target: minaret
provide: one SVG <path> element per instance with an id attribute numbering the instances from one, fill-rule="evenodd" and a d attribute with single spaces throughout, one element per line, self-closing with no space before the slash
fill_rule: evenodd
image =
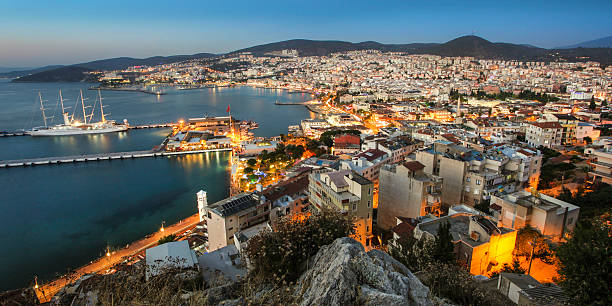
<path id="1" fill-rule="evenodd" d="M 461 110 L 460 112 L 461 102 L 461 95 L 458 96 L 457 109 L 457 118 L 461 116 Z"/>
<path id="2" fill-rule="evenodd" d="M 200 191 L 196 193 L 197 197 L 198 210 L 199 218 L 200 222 L 204 221 L 204 218 L 206 214 L 205 206 L 206 207 L 208 206 L 207 199 L 207 192 L 200 190 Z"/>

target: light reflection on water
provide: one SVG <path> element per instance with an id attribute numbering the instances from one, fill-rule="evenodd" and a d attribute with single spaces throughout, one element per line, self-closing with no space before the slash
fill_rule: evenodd
<path id="1" fill-rule="evenodd" d="M 107 245 L 122 246 L 159 228 L 161 220 L 171 223 L 196 212 L 195 192 L 205 188 L 212 203 L 228 196 L 230 166 L 227 162 L 231 153 L 217 152 L 167 158 L 142 158 L 130 160 L 94 162 L 7 169 L 0 169 L 0 222 L 3 226 L 0 239 L 3 250 L 0 254 L 0 291 L 27 285 L 34 273 L 42 280 L 94 259 Z M 277 90 L 236 87 L 198 90 L 170 91 L 162 96 L 140 93 L 102 91 L 104 101 L 116 121 L 128 118 L 131 125 L 174 122 L 181 118 L 199 117 L 204 114 L 225 115 L 228 104 L 234 117 L 259 122 L 260 128 L 254 131 L 257 136 L 271 136 L 287 132 L 287 126 L 298 124 L 300 120 L 309 117 L 309 112 L 303 107 L 275 106 L 274 101 L 303 101 L 310 98 Z M 170 129 L 142 129 L 119 133 L 57 137 L 0 137 L 0 160 L 88 154 L 93 153 L 147 150 L 159 144 Z M 53 104 L 59 88 L 68 97 L 76 96 L 81 88 L 87 96 L 94 94 L 86 89 L 92 84 L 74 83 L 19 84 L 0 81 L 0 105 L 12 105 L 0 109 L 0 130 L 19 130 L 34 117 L 33 125 L 43 125 L 35 105 L 39 90 Z"/>

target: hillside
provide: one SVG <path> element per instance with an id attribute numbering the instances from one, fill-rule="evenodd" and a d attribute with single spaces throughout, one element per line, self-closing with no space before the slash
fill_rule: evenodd
<path id="1" fill-rule="evenodd" d="M 384 51 L 405 52 L 411 54 L 428 54 L 444 56 L 467 56 L 482 59 L 495 59 L 529 61 L 579 61 L 594 60 L 600 62 L 604 66 L 612 64 L 612 53 L 610 49 L 594 48 L 550 49 L 539 48 L 531 45 L 504 43 L 494 43 L 477 36 L 470 35 L 457 38 L 444 43 L 384 44 L 372 41 L 356 43 L 341 41 L 319 41 L 300 39 L 290 40 L 260 45 L 235 51 L 230 53 L 251 52 L 257 55 L 262 55 L 269 52 L 287 49 L 296 49 L 301 56 L 319 56 L 326 55 L 336 52 L 341 52 L 357 50 L 366 50 L 370 49 Z"/>
<path id="2" fill-rule="evenodd" d="M 14 82 L 54 82 L 59 81 L 68 82 L 81 81 L 85 79 L 85 75 L 81 72 L 96 70 L 118 70 L 133 66 L 145 65 L 148 66 L 171 63 L 200 58 L 207 58 L 216 56 L 215 54 L 207 53 L 197 53 L 199 54 L 188 55 L 158 56 L 141 59 L 127 57 L 123 57 L 99 60 L 83 63 L 67 66 L 48 66 L 30 70 L 20 71 L 16 71 L 5 73 L 0 73 L 0 77 L 9 77 L 16 78 Z M 81 71 L 80 76 L 78 71 Z"/>
<path id="3" fill-rule="evenodd" d="M 29 75 L 24 76 L 13 80 L 13 82 L 78 82 L 89 81 L 86 72 L 92 71 L 92 69 L 82 67 L 74 66 L 67 66 L 45 71 L 44 71 Z"/>
<path id="4" fill-rule="evenodd" d="M 477 36 L 470 35 L 457 38 L 444 43 L 385 44 L 373 41 L 369 41 L 356 43 L 332 40 L 323 41 L 296 39 L 265 44 L 242 49 L 227 53 L 230 55 L 243 52 L 251 52 L 256 55 L 263 55 L 270 52 L 286 49 L 293 49 L 298 50 L 300 56 L 324 56 L 332 53 L 359 50 L 377 50 L 385 52 L 405 52 L 411 54 L 428 54 L 452 57 L 457 56 L 473 57 L 479 59 L 493 59 L 527 61 L 563 62 L 572 61 L 596 61 L 601 63 L 604 67 L 612 64 L 612 48 L 582 48 L 546 49 L 522 44 L 500 43 L 494 43 Z M 200 58 L 208 58 L 216 56 L 215 54 L 204 53 L 190 55 L 160 56 L 141 59 L 126 57 L 113 58 L 72 65 L 72 69 L 62 69 L 66 66 L 49 66 L 32 70 L 6 73 L 0 73 L 0 77 L 11 77 L 26 76 L 13 80 L 17 82 L 39 82 L 85 80 L 85 75 L 78 76 L 76 66 L 83 70 L 116 70 L 139 65 L 158 65 Z"/>
<path id="5" fill-rule="evenodd" d="M 572 45 L 568 46 L 560 47 L 557 49 L 562 49 L 583 48 L 612 48 L 612 36 L 607 36 L 609 37 L 605 37 L 598 39 L 587 41 Z"/>

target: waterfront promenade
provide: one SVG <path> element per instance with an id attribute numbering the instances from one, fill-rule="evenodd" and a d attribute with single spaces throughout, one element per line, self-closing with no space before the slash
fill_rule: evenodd
<path id="1" fill-rule="evenodd" d="M 110 256 L 106 256 L 99 258 L 91 263 L 76 269 L 73 273 L 64 276 L 40 286 L 35 291 L 41 303 L 49 302 L 53 296 L 57 293 L 64 287 L 77 280 L 85 274 L 103 272 L 124 261 L 128 258 L 137 254 L 148 248 L 156 245 L 159 239 L 165 236 L 173 234 L 178 235 L 193 227 L 199 223 L 199 214 L 195 214 L 174 224 L 164 228 L 164 231 L 158 231 L 150 235 L 145 238 L 132 243 L 128 247 L 118 250 L 112 252 Z"/>

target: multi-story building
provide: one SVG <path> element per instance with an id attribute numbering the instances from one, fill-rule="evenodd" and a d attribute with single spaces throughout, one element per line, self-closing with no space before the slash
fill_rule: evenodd
<path id="1" fill-rule="evenodd" d="M 356 234 L 355 239 L 361 242 L 366 248 L 371 246 L 373 209 L 373 183 L 354 171 L 350 170 L 331 171 L 329 170 L 317 170 L 309 175 L 309 201 L 313 209 L 321 210 L 330 209 L 337 210 L 355 217 Z"/>
<path id="2" fill-rule="evenodd" d="M 550 148 L 562 145 L 563 135 L 563 126 L 558 122 L 534 122 L 527 125 L 526 136 L 526 140 L 529 145 L 536 148 L 540 146 Z"/>
<path id="3" fill-rule="evenodd" d="M 234 243 L 233 239 L 235 233 L 239 231 L 264 222 L 269 221 L 270 207 L 270 203 L 264 200 L 257 193 L 242 193 L 232 197 L 227 198 L 210 205 L 208 205 L 205 192 L 201 191 L 197 193 L 199 215 L 201 220 L 205 222 L 206 233 L 208 237 L 208 246 L 207 251 L 210 252 Z"/>
<path id="4" fill-rule="evenodd" d="M 488 200 L 492 194 L 503 193 L 510 193 L 529 186 L 537 187 L 541 163 L 541 155 L 540 151 L 505 145 L 495 146 L 489 148 L 483 152 L 457 145 L 447 141 L 436 141 L 430 149 L 417 151 L 414 159 L 425 166 L 424 172 L 438 176 L 443 179 L 441 200 L 444 205 L 451 206 L 463 203 L 470 206 L 477 204 L 484 200 Z"/>
<path id="5" fill-rule="evenodd" d="M 591 141 L 596 141 L 600 136 L 601 131 L 597 129 L 596 130 L 596 125 L 589 123 L 581 122 L 577 124 L 576 131 L 576 139 L 579 143 L 583 143 L 584 142 L 586 137 L 590 137 Z"/>
<path id="6" fill-rule="evenodd" d="M 593 160 L 591 164 L 594 168 L 589 172 L 589 176 L 592 177 L 592 182 L 595 183 L 600 182 L 612 185 L 612 146 L 607 145 L 603 148 L 598 150 L 592 150 L 590 155 Z"/>
<path id="7" fill-rule="evenodd" d="M 438 232 L 441 224 L 446 223 L 449 225 L 449 230 L 455 246 L 455 252 L 458 262 L 466 268 L 472 275 L 486 275 L 496 267 L 500 267 L 505 263 L 510 263 L 516 240 L 517 230 L 496 226 L 494 221 L 486 217 L 478 215 L 473 215 L 469 213 L 457 213 L 455 214 L 419 223 L 414 230 L 414 237 L 418 239 L 434 239 L 438 236 Z"/>
<path id="8" fill-rule="evenodd" d="M 360 153 L 355 156 L 350 160 L 342 160 L 340 163 L 340 168 L 344 170 L 352 170 L 369 180 L 374 182 L 378 182 L 379 173 L 382 166 L 387 163 L 389 159 L 389 155 L 381 150 L 375 149 L 371 149 L 364 152 Z"/>
<path id="9" fill-rule="evenodd" d="M 537 193 L 537 191 L 533 193 L 525 191 L 518 191 L 514 193 L 501 196 L 492 196 L 491 200 L 491 204 L 496 204 L 501 207 L 501 213 L 499 217 L 499 225 L 507 228 L 519 229 L 528 226 L 537 229 L 544 235 L 558 239 L 563 237 L 574 229 L 579 216 L 579 207 L 552 197 Z"/>
<path id="10" fill-rule="evenodd" d="M 559 123 L 563 128 L 561 138 L 561 144 L 566 145 L 572 145 L 576 143 L 577 139 L 577 126 L 580 121 L 577 118 L 570 114 L 544 114 L 544 119 L 548 121 L 555 121 Z"/>
<path id="11" fill-rule="evenodd" d="M 429 214 L 440 214 L 442 179 L 433 175 L 425 173 L 423 170 L 425 166 L 417 161 L 410 161 L 398 165 L 390 164 L 383 167 L 380 172 L 378 209 L 377 210 L 377 223 L 380 228 L 387 230 L 392 228 L 396 225 L 396 217 L 400 216 L 402 217 L 415 218 Z"/>

